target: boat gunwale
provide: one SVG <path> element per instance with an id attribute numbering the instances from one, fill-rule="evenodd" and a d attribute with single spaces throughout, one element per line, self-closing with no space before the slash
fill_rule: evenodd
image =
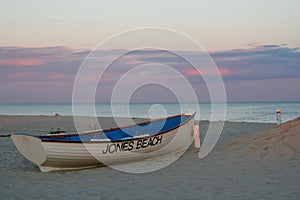
<path id="1" fill-rule="evenodd" d="M 188 116 L 188 118 L 183 122 L 178 125 L 164 131 L 159 132 L 152 135 L 148 135 L 143 137 L 136 137 L 122 139 L 116 140 L 102 140 L 100 139 L 96 141 L 86 141 L 78 140 L 80 141 L 70 140 L 61 140 L 62 136 L 66 137 L 77 136 L 85 135 L 89 135 L 98 131 L 85 132 L 83 133 L 67 134 L 58 135 L 32 136 L 38 138 L 42 141 L 40 142 L 45 142 L 50 143 L 48 142 L 59 143 L 116 143 L 120 142 L 133 141 L 137 140 L 144 139 L 156 136 L 161 135 L 176 129 L 184 125 L 190 121 L 195 115 L 195 111 L 193 114 L 189 115 L 185 114 L 181 114 L 168 117 L 164 118 L 156 119 L 152 121 L 151 120 L 144 122 L 121 127 L 117 127 L 103 130 L 99 130 L 99 135 L 100 134 L 106 132 L 123 129 L 123 128 L 127 128 L 141 125 L 146 124 L 150 124 L 150 123 L 159 121 L 169 119 L 175 118 L 181 116 Z M 51 140 L 43 140 L 43 138 L 51 138 Z M 57 138 L 57 140 L 54 139 Z"/>

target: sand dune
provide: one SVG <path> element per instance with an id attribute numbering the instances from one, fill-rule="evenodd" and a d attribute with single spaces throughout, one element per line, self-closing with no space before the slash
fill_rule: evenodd
<path id="1" fill-rule="evenodd" d="M 238 155 L 242 157 L 247 156 L 255 156 L 259 158 L 276 159 L 300 159 L 300 117 L 285 123 L 279 126 L 275 125 L 262 131 L 252 135 L 239 138 L 229 143 L 232 149 L 233 148 Z"/>

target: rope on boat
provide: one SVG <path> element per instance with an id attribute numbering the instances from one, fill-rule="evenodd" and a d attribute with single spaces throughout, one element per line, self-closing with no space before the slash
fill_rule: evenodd
<path id="1" fill-rule="evenodd" d="M 60 129 L 61 128 L 57 128 L 57 130 L 54 130 L 53 128 L 49 130 L 51 131 L 47 134 L 54 134 L 65 133 L 65 131 Z"/>
<path id="2" fill-rule="evenodd" d="M 11 135 L 12 134 L 8 134 L 4 135 L 0 135 L 0 137 L 10 137 Z"/>
<path id="3" fill-rule="evenodd" d="M 54 134 L 63 133 L 67 132 L 63 130 L 59 128 L 58 127 L 55 131 L 52 127 L 52 129 L 50 129 L 50 133 L 48 129 L 47 131 L 45 130 L 39 130 L 39 134 L 36 135 L 50 134 Z M 0 137 L 9 137 L 13 134 L 0 134 Z M 16 134 L 18 132 L 22 132 L 26 130 L 18 130 L 16 131 L 15 129 Z"/>

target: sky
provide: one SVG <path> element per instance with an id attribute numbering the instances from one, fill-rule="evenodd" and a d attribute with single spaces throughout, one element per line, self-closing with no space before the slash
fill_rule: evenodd
<path id="1" fill-rule="evenodd" d="M 107 1 L 69 1 L 65 0 L 55 1 L 46 1 L 30 0 L 26 1 L 8 0 L 1 0 L 0 5 L 0 103 L 66 103 L 71 101 L 73 85 L 77 71 L 87 55 L 100 43 L 115 35 L 127 30 L 144 27 L 158 27 L 176 30 L 186 35 L 199 43 L 209 54 L 218 68 L 223 79 L 228 101 L 300 101 L 300 27 L 298 23 L 300 16 L 300 1 L 294 0 L 281 1 L 273 0 L 234 1 L 230 0 L 180 1 L 176 0 L 130 1 L 113 0 Z M 137 52 L 127 55 L 112 65 L 106 82 L 102 84 L 103 91 L 95 98 L 99 101 L 109 101 L 112 88 L 122 74 L 135 66 L 154 62 L 173 67 L 188 79 L 197 92 L 200 101 L 209 101 L 209 95 L 201 76 L 210 72 L 203 71 L 196 73 L 179 59 L 175 65 L 173 58 L 163 52 L 150 50 Z M 135 94 L 136 101 L 157 101 L 157 96 L 161 97 L 158 101 L 173 101 L 174 97 L 165 89 L 149 85 Z M 108 58 L 116 54 L 116 48 L 105 50 L 102 55 Z M 177 47 L 183 51 L 185 47 L 178 43 Z M 189 51 L 190 56 L 194 56 L 193 51 Z M 157 76 L 161 73 L 157 71 L 153 74 Z M 127 43 L 134 43 L 132 39 Z M 166 74 L 163 78 L 168 78 Z"/>

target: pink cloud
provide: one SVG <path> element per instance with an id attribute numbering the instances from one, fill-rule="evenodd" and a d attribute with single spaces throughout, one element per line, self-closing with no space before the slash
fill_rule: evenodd
<path id="1" fill-rule="evenodd" d="M 202 73 L 195 69 L 188 69 L 184 71 L 184 75 L 189 76 L 198 76 L 202 74 Z"/>
<path id="2" fill-rule="evenodd" d="M 224 68 L 219 68 L 219 69 L 221 76 L 225 76 L 234 74 L 234 72 L 228 69 Z"/>
<path id="3" fill-rule="evenodd" d="M 45 63 L 44 62 L 42 59 L 30 58 L 18 58 L 16 59 L 4 59 L 0 60 L 0 65 L 18 66 L 39 66 Z"/>
<path id="4" fill-rule="evenodd" d="M 130 65 L 137 65 L 142 64 L 145 62 L 141 61 L 130 61 L 125 64 Z"/>
<path id="5" fill-rule="evenodd" d="M 216 74 L 215 70 L 207 70 L 204 72 L 194 69 L 188 69 L 183 71 L 184 75 L 188 76 L 192 76 L 209 75 L 214 75 Z M 241 71 L 233 71 L 229 69 L 223 68 L 219 68 L 219 72 L 221 76 L 226 76 L 234 74 L 240 74 L 243 72 Z"/>
<path id="6" fill-rule="evenodd" d="M 63 74 L 53 74 L 55 75 L 51 75 L 46 78 L 49 80 L 57 80 L 66 78 L 67 76 Z"/>

